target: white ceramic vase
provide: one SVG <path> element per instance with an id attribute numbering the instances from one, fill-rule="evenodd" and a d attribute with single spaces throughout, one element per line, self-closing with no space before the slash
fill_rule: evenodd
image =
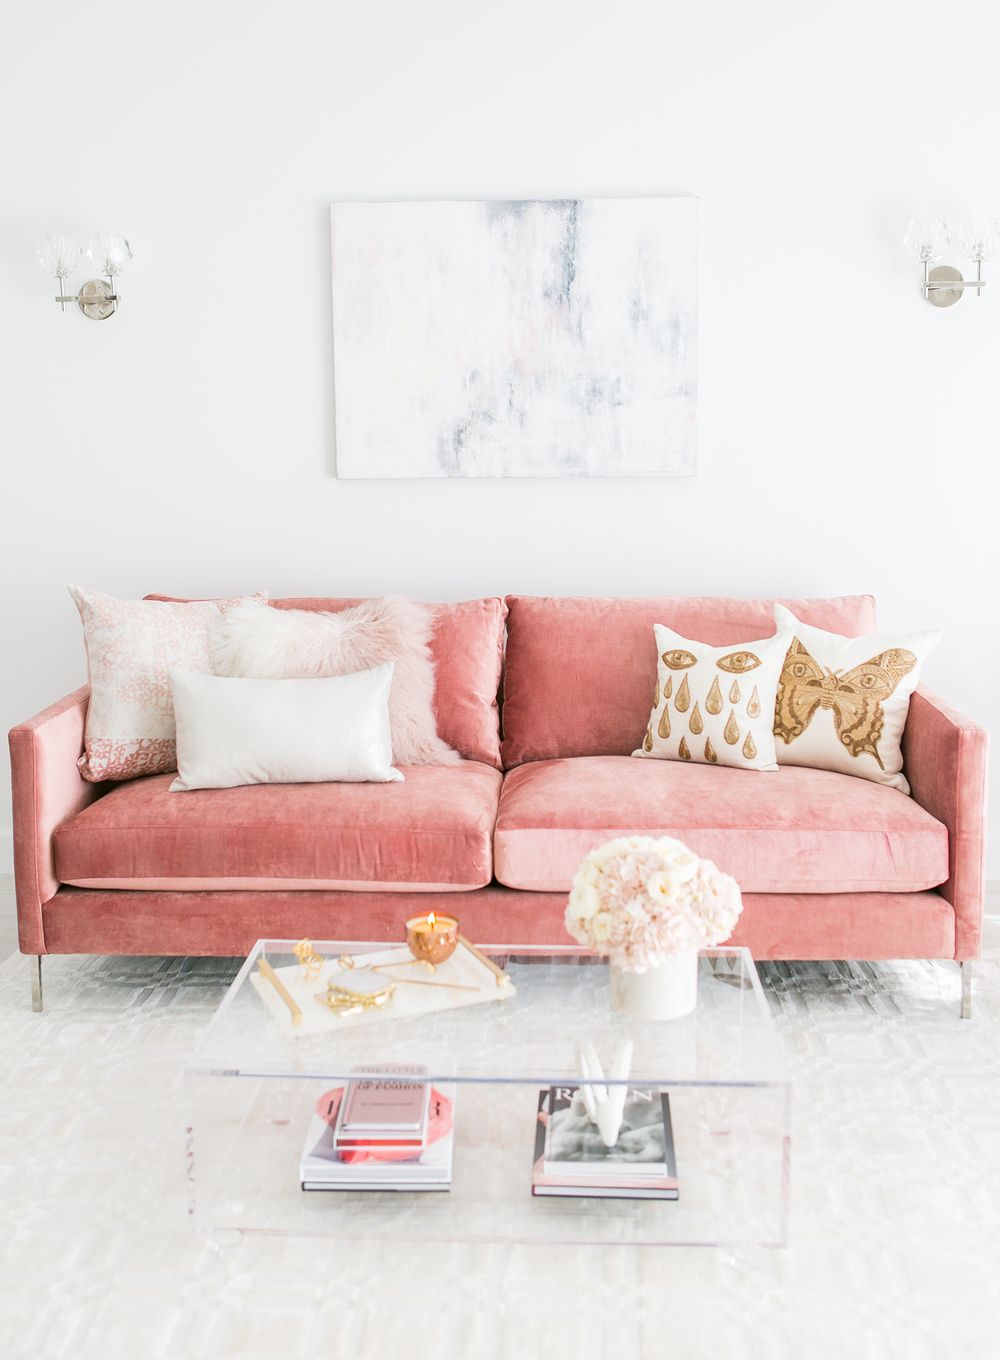
<path id="1" fill-rule="evenodd" d="M 698 949 L 692 949 L 661 957 L 659 965 L 641 973 L 626 971 L 610 962 L 611 999 L 613 1008 L 636 1019 L 663 1020 L 679 1018 L 690 1013 L 695 1007 L 697 999 L 698 961 Z"/>

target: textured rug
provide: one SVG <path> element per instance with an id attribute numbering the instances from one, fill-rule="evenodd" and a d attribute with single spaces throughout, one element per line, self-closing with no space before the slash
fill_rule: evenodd
<path id="1" fill-rule="evenodd" d="M 765 965 L 761 972 L 785 1043 L 794 1083 L 790 1246 L 780 1250 L 452 1247 L 427 1252 L 411 1245 L 246 1237 L 206 1240 L 187 1224 L 181 1071 L 187 1054 L 235 972 L 234 960 L 53 958 L 45 963 L 46 1012 L 30 1013 L 27 961 L 15 956 L 0 967 L 0 1352 L 4 1360 L 215 1360 L 463 1357 L 468 1360 L 528 1360 L 553 1354 L 587 1360 L 647 1357 L 851 1360 L 985 1360 L 1000 1355 L 1000 950 L 991 950 L 977 969 L 974 1019 L 958 1021 L 958 970 L 947 964 Z"/>

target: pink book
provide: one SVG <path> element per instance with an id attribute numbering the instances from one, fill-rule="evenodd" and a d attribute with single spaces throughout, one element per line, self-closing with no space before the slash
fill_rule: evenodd
<path id="1" fill-rule="evenodd" d="M 382 1067 L 378 1076 L 360 1077 L 350 1082 L 337 1124 L 335 1141 L 339 1147 L 373 1143 L 418 1146 L 425 1142 L 429 1091 L 429 1083 L 411 1078 L 426 1074 L 427 1068 L 418 1066 Z"/>

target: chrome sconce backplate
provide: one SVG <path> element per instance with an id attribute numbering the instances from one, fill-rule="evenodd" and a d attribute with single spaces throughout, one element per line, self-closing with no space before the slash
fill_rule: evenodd
<path id="1" fill-rule="evenodd" d="M 76 300 L 82 313 L 90 319 L 107 319 L 117 310 L 118 296 L 112 284 L 104 280 L 90 280 L 81 286 L 76 296 L 57 299 L 61 301 Z"/>
<path id="2" fill-rule="evenodd" d="M 926 300 L 936 307 L 942 308 L 951 306 L 962 298 L 966 284 L 960 271 L 953 266 L 936 266 L 930 271 L 925 286 L 924 293 Z"/>

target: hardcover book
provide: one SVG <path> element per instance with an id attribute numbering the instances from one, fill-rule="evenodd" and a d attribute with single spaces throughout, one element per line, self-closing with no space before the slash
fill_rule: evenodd
<path id="1" fill-rule="evenodd" d="M 344 1087 L 339 1087 L 327 1092 L 317 1101 L 308 1128 L 299 1168 L 300 1183 L 303 1190 L 446 1190 L 450 1188 L 453 1150 L 452 1117 L 454 1094 L 453 1085 L 430 1090 L 428 1101 L 426 1143 L 418 1148 L 380 1142 L 340 1148 L 335 1141 L 335 1131 L 341 1106 L 344 1102 Z"/>
<path id="2" fill-rule="evenodd" d="M 532 1190 L 535 1195 L 678 1199 L 679 1191 L 668 1093 L 644 1088 L 629 1089 L 622 1128 L 614 1148 L 607 1148 L 585 1111 L 576 1086 L 547 1088 L 539 1093 Z"/>
<path id="3" fill-rule="evenodd" d="M 346 1097 L 342 1102 L 334 1138 L 338 1146 L 350 1146 L 378 1142 L 400 1145 L 422 1146 L 425 1140 L 429 1091 L 428 1082 L 412 1079 L 426 1074 L 427 1068 L 418 1066 L 402 1066 L 397 1068 L 383 1069 L 378 1076 L 365 1077 L 361 1068 L 358 1078 L 349 1081 Z"/>

